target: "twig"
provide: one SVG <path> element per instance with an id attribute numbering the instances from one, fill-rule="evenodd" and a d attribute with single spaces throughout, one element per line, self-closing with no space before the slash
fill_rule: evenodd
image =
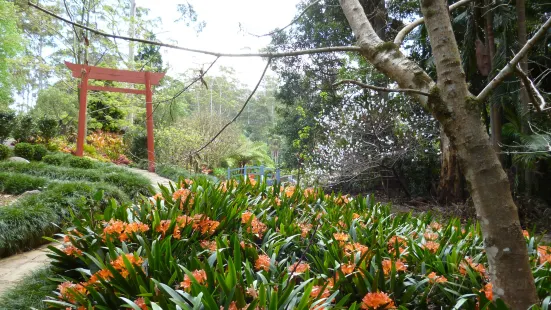
<path id="1" fill-rule="evenodd" d="M 543 37 L 551 26 L 551 18 L 549 18 L 532 37 L 522 48 L 514 57 L 486 86 L 479 94 L 476 99 L 480 102 L 484 101 L 489 94 L 501 83 L 503 82 L 505 78 L 513 72 L 516 66 L 541 37 Z"/>
<path id="2" fill-rule="evenodd" d="M 189 52 L 198 53 L 220 57 L 260 57 L 275 58 L 323 53 L 340 52 L 359 52 L 363 49 L 357 46 L 342 46 L 318 48 L 285 52 L 272 53 L 268 52 L 264 53 L 222 53 L 197 49 L 184 47 L 176 45 L 153 41 L 112 34 L 100 31 L 71 21 L 65 18 L 43 8 L 28 1 L 28 5 L 37 9 L 55 18 L 77 27 L 87 30 L 97 35 L 118 39 L 146 44 L 161 46 L 169 48 L 181 50 Z"/>
<path id="3" fill-rule="evenodd" d="M 344 79 L 333 84 L 334 87 L 344 84 L 354 84 L 363 88 L 371 89 L 373 90 L 385 92 L 393 92 L 412 93 L 426 96 L 430 96 L 430 94 L 416 89 L 395 89 L 380 87 L 363 83 L 355 80 L 348 79 Z"/>
<path id="4" fill-rule="evenodd" d="M 222 128 L 213 138 L 200 148 L 191 154 L 189 155 L 191 156 L 200 152 L 213 142 L 225 129 L 237 120 L 237 119 L 242 113 L 260 85 L 271 62 L 271 58 L 268 58 L 268 60 L 264 69 L 261 76 L 256 85 L 237 114 L 234 118 L 225 125 Z"/>
<path id="5" fill-rule="evenodd" d="M 310 4 L 295 18 L 287 25 L 280 29 L 276 29 L 268 33 L 260 35 L 249 33 L 248 34 L 253 36 L 258 37 L 270 36 L 274 34 L 282 31 L 289 27 L 299 20 L 310 8 L 322 0 L 316 0 Z"/>
<path id="6" fill-rule="evenodd" d="M 540 112 L 544 109 L 546 104 L 545 100 L 539 91 L 532 82 L 527 75 L 521 68 L 518 63 L 514 70 L 520 78 L 529 96 L 532 103 L 538 112 Z"/>
<path id="7" fill-rule="evenodd" d="M 424 23 L 424 18 L 422 17 L 418 19 L 407 25 L 399 31 L 394 40 L 394 45 L 395 43 L 398 47 L 399 46 L 403 43 L 404 38 L 415 28 L 420 25 Z M 451 11 L 466 4 L 467 4 L 473 0 L 461 0 L 449 6 L 449 11 Z"/>
<path id="8" fill-rule="evenodd" d="M 319 221 L 314 230 L 309 240 L 306 248 L 302 253 L 295 265 L 288 279 L 285 287 L 288 287 L 289 284 L 300 263 L 305 259 L 306 254 L 309 250 L 310 246 L 311 246 L 319 228 L 321 225 L 321 221 Z"/>

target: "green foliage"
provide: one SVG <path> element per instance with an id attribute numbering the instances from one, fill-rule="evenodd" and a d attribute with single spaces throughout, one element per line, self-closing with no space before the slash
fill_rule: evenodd
<path id="1" fill-rule="evenodd" d="M 43 162 L 50 165 L 60 166 L 72 155 L 63 153 L 53 153 L 55 154 L 50 154 L 43 157 Z"/>
<path id="2" fill-rule="evenodd" d="M 38 161 L 42 160 L 45 155 L 46 155 L 48 151 L 46 147 L 47 146 L 45 146 L 41 144 L 37 144 L 33 145 L 34 154 L 33 157 L 34 160 Z"/>
<path id="3" fill-rule="evenodd" d="M 147 135 L 144 129 L 135 129 L 125 133 L 123 137 L 124 144 L 127 146 L 126 151 L 127 155 L 134 161 L 138 161 L 142 159 L 147 159 Z"/>
<path id="4" fill-rule="evenodd" d="M 83 157 L 71 156 L 73 157 L 68 158 L 67 163 L 70 167 L 77 168 L 86 169 L 90 169 L 94 167 L 94 162 L 91 160 L 87 158 Z"/>
<path id="5" fill-rule="evenodd" d="M 46 185 L 47 179 L 40 177 L 32 176 L 24 174 L 16 173 L 12 173 L 0 172 L 0 192 L 2 193 L 16 195 L 21 194 L 27 191 L 40 189 Z"/>
<path id="6" fill-rule="evenodd" d="M 105 207 L 110 199 L 114 199 L 122 203 L 129 202 L 128 196 L 119 189 L 110 185 L 100 183 L 78 182 L 68 182 L 64 183 L 52 183 L 41 193 L 24 197 L 11 204 L 0 209 L 0 257 L 8 256 L 17 252 L 31 249 L 46 242 L 42 237 L 51 236 L 65 224 L 65 219 L 69 217 L 71 213 L 77 213 L 94 204 L 101 208 Z M 104 192 L 104 199 L 98 202 L 94 202 L 93 196 L 100 190 Z"/>
<path id="7" fill-rule="evenodd" d="M 11 100 L 11 91 L 15 82 L 14 77 L 10 70 L 12 64 L 12 60 L 22 48 L 23 41 L 21 37 L 21 32 L 18 27 L 17 24 L 19 17 L 16 13 L 14 4 L 10 1 L 4 0 L 0 0 L 0 108 L 6 108 L 9 104 Z"/>
<path id="8" fill-rule="evenodd" d="M 26 159 L 28 160 L 32 160 L 34 159 L 34 155 L 35 149 L 33 145 L 28 143 L 22 142 L 16 144 L 13 151 L 15 156 L 21 157 Z"/>
<path id="9" fill-rule="evenodd" d="M 54 277 L 55 273 L 49 268 L 44 268 L 33 272 L 25 277 L 25 278 L 0 296 L 0 309 L 22 310 L 31 309 L 45 309 L 46 305 L 43 301 L 47 295 L 56 288 L 55 282 L 51 281 L 49 278 Z"/>
<path id="10" fill-rule="evenodd" d="M 59 130 L 59 126 L 58 121 L 52 118 L 46 117 L 42 117 L 38 122 L 38 129 L 40 134 L 39 136 L 47 143 L 58 134 Z"/>
<path id="11" fill-rule="evenodd" d="M 55 272 L 63 277 L 57 291 L 47 302 L 51 308 L 60 309 L 79 306 L 112 309 L 124 307 L 138 309 L 144 304 L 152 309 L 216 309 L 220 308 L 311 309 L 317 305 L 335 309 L 354 309 L 365 308 L 361 300 L 370 293 L 384 292 L 399 309 L 449 308 L 454 306 L 458 309 L 502 309 L 502 301 L 490 302 L 484 292 L 488 279 L 487 260 L 483 250 L 483 240 L 479 226 L 453 219 L 446 223 L 437 223 L 430 213 L 415 218 L 410 214 L 391 214 L 389 208 L 362 197 L 351 198 L 339 195 L 327 195 L 320 189 L 279 188 L 251 182 L 213 184 L 202 180 L 182 180 L 180 189 L 162 187 L 159 194 L 139 202 L 139 206 L 110 204 L 103 212 L 94 214 L 85 212 L 73 219 L 71 228 L 62 235 L 70 242 L 62 249 L 50 247 Z M 540 298 L 549 294 L 551 263 L 538 260 L 539 238 L 530 235 L 526 240 Z M 293 266 L 303 263 L 300 271 Z"/>
<path id="12" fill-rule="evenodd" d="M 11 151 L 9 147 L 2 144 L 0 144 L 0 160 L 4 160 L 10 157 Z"/>
<path id="13" fill-rule="evenodd" d="M 12 133 L 13 138 L 19 142 L 32 142 L 36 135 L 36 123 L 31 115 L 22 115 L 17 117 L 17 121 Z"/>
<path id="14" fill-rule="evenodd" d="M 117 103 L 122 98 L 120 94 L 112 93 L 100 93 L 102 94 L 91 95 L 88 104 L 88 111 L 90 118 L 88 125 L 88 130 L 100 130 L 108 132 L 120 132 L 123 126 L 123 122 L 125 114 L 122 109 L 118 107 Z"/>
<path id="15" fill-rule="evenodd" d="M 239 148 L 235 150 L 228 156 L 224 160 L 226 167 L 241 167 L 245 165 L 267 165 L 272 166 L 273 162 L 268 153 L 268 146 L 266 143 L 258 141 L 257 142 L 253 142 L 245 138 L 240 144 Z"/>
<path id="16" fill-rule="evenodd" d="M 14 127 L 16 118 L 15 113 L 10 111 L 1 111 L 0 109 L 0 143 L 1 143 L 10 136 L 10 134 L 12 131 Z"/>

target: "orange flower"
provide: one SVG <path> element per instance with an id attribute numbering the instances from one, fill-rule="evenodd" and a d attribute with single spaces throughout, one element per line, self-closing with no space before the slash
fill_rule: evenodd
<path id="1" fill-rule="evenodd" d="M 305 272 L 310 269 L 310 268 L 309 264 L 301 262 L 302 263 L 298 263 L 298 262 L 288 267 L 289 272 L 293 273 L 292 274 L 292 275 L 296 274 L 300 274 Z M 294 274 L 293 272 L 294 270 Z"/>
<path id="2" fill-rule="evenodd" d="M 112 266 L 117 270 L 118 270 L 122 277 L 126 278 L 129 274 L 128 270 L 126 268 L 126 264 L 125 266 L 123 255 L 129 262 L 129 263 L 135 266 L 141 266 L 143 263 L 143 259 L 140 257 L 135 258 L 134 254 L 128 253 L 130 254 L 125 254 L 120 256 L 115 260 L 111 262 Z"/>
<path id="3" fill-rule="evenodd" d="M 428 276 L 430 284 L 431 283 L 443 283 L 447 282 L 447 279 L 443 276 L 437 276 L 435 272 L 431 272 Z"/>
<path id="4" fill-rule="evenodd" d="M 328 288 L 326 287 L 322 292 L 323 286 L 313 286 L 312 291 L 311 289 L 310 297 L 313 298 L 320 299 L 324 299 L 328 298 L 331 294 Z"/>
<path id="5" fill-rule="evenodd" d="M 254 214 L 248 211 L 245 211 L 242 215 L 242 224 L 246 224 L 250 222 L 252 217 L 253 218 L 254 218 Z"/>
<path id="6" fill-rule="evenodd" d="M 143 310 L 147 310 L 148 308 L 143 297 L 141 297 L 137 299 L 133 302 L 139 307 Z"/>
<path id="7" fill-rule="evenodd" d="M 311 197 L 315 197 L 315 192 L 314 188 L 308 188 L 303 191 L 303 194 L 306 199 L 307 198 L 313 196 Z"/>
<path id="8" fill-rule="evenodd" d="M 353 272 L 355 268 L 355 264 L 344 264 L 342 265 L 341 266 L 341 270 L 345 276 L 346 275 L 349 274 Z"/>
<path id="9" fill-rule="evenodd" d="M 290 187 L 285 188 L 284 192 L 285 196 L 289 198 L 292 197 L 295 191 L 295 187 L 294 186 L 290 186 Z"/>
<path id="10" fill-rule="evenodd" d="M 350 256 L 351 255 L 355 253 L 353 252 L 361 252 L 361 256 L 363 256 L 369 250 L 368 247 L 357 242 L 355 243 L 348 243 L 344 245 L 344 252 L 346 256 Z"/>
<path id="11" fill-rule="evenodd" d="M 335 197 L 334 202 L 338 205 L 343 205 L 349 203 L 350 199 L 349 199 L 348 195 L 343 196 Z"/>
<path id="12" fill-rule="evenodd" d="M 162 193 L 156 193 L 154 196 L 150 197 L 150 200 L 152 204 L 155 204 L 157 201 L 162 200 L 160 201 L 164 200 L 164 196 L 163 198 Z"/>
<path id="13" fill-rule="evenodd" d="M 538 246 L 537 252 L 538 252 L 539 259 L 539 263 L 542 265 L 546 263 L 547 263 L 551 264 L 551 246 L 546 246 L 540 245 L 542 246 Z"/>
<path id="14" fill-rule="evenodd" d="M 334 233 L 333 235 L 335 239 L 336 240 L 342 242 L 348 241 L 349 237 L 349 235 L 344 233 Z"/>
<path id="15" fill-rule="evenodd" d="M 73 303 L 77 302 L 75 297 L 79 295 L 83 295 L 84 296 L 88 294 L 88 292 L 86 288 L 81 284 L 77 284 L 70 282 L 64 282 L 57 286 L 57 288 L 60 293 L 60 299 L 63 299 Z"/>
<path id="16" fill-rule="evenodd" d="M 182 188 L 180 189 L 179 189 L 173 193 L 173 200 L 180 200 L 180 209 L 182 209 L 184 205 L 185 202 L 187 201 L 189 205 L 192 205 L 194 201 L 192 192 L 188 189 Z"/>
<path id="17" fill-rule="evenodd" d="M 312 228 L 312 224 L 304 223 L 299 223 L 298 225 L 301 230 L 301 235 L 304 239 L 307 236 L 309 232 Z"/>
<path id="18" fill-rule="evenodd" d="M 437 231 L 441 229 L 442 227 L 443 226 L 439 223 L 437 222 L 433 222 L 430 224 L 430 228 L 431 227 L 433 231 Z"/>
<path id="19" fill-rule="evenodd" d="M 121 242 L 128 240 L 130 236 L 134 233 L 143 232 L 145 232 L 149 230 L 149 226 L 146 224 L 135 222 L 134 223 L 130 223 L 125 225 L 124 233 L 122 233 L 119 237 L 119 238 Z"/>
<path id="20" fill-rule="evenodd" d="M 158 232 L 161 232 L 163 237 L 165 236 L 171 224 L 171 220 L 161 220 L 159 224 L 156 228 L 155 230 Z"/>
<path id="21" fill-rule="evenodd" d="M 184 179 L 180 184 L 180 187 L 183 188 L 188 188 L 194 183 L 193 180 L 188 179 Z"/>
<path id="22" fill-rule="evenodd" d="M 256 260 L 255 265 L 256 270 L 262 270 L 269 271 L 270 265 L 270 257 L 266 255 L 259 255 L 258 259 Z"/>
<path id="23" fill-rule="evenodd" d="M 123 222 L 119 220 L 115 220 L 111 219 L 107 224 L 103 231 L 104 233 L 104 235 L 115 234 L 119 234 L 119 235 L 124 231 L 125 225 L 126 223 Z"/>
<path id="24" fill-rule="evenodd" d="M 398 247 L 407 246 L 407 243 L 405 238 L 395 235 L 389 239 L 389 240 L 387 244 L 389 251 L 390 252 L 395 252 L 394 246 L 395 247 L 397 243 Z"/>
<path id="25" fill-rule="evenodd" d="M 392 263 L 393 263 L 390 259 L 386 259 L 382 261 L 382 265 L 384 274 L 386 275 L 390 274 L 392 267 Z M 402 271 L 406 271 L 407 270 L 407 266 L 400 260 L 398 260 L 394 262 L 396 272 Z"/>
<path id="26" fill-rule="evenodd" d="M 434 254 L 435 253 L 438 251 L 440 244 L 432 241 L 428 241 L 423 245 L 423 249 L 424 248 L 430 251 L 430 252 Z"/>
<path id="27" fill-rule="evenodd" d="M 424 233 L 424 238 L 428 241 L 433 241 L 437 239 L 438 239 L 438 234 L 436 233 L 432 233 L 434 232 L 426 231 L 428 232 Z"/>
<path id="28" fill-rule="evenodd" d="M 216 241 L 215 241 L 204 240 L 200 241 L 200 246 L 204 249 L 209 249 L 211 251 L 215 251 L 217 250 L 217 246 Z"/>
<path id="29" fill-rule="evenodd" d="M 353 213 L 353 214 L 352 218 L 355 219 L 361 218 L 360 217 L 360 215 L 356 213 Z"/>
<path id="30" fill-rule="evenodd" d="M 484 277 L 486 276 L 486 272 L 485 268 L 482 264 L 478 263 L 474 263 L 471 258 L 467 257 L 459 266 L 459 270 L 462 275 L 466 275 L 466 270 L 467 266 L 476 271 L 482 276 Z M 464 263 L 467 262 L 467 264 Z"/>
<path id="31" fill-rule="evenodd" d="M 493 300 L 493 288 L 491 283 L 487 283 L 484 287 L 484 288 L 480 290 L 480 292 L 484 292 L 487 299 L 491 301 Z"/>
<path id="32" fill-rule="evenodd" d="M 394 303 L 390 297 L 384 292 L 376 292 L 374 293 L 370 293 L 366 294 L 362 300 L 361 308 L 364 309 L 395 309 Z"/>
<path id="33" fill-rule="evenodd" d="M 523 232 L 523 236 L 527 238 L 531 237 L 530 236 L 528 231 L 526 230 L 521 231 Z"/>
<path id="34" fill-rule="evenodd" d="M 277 197 L 274 198 L 275 204 L 275 205 L 280 206 L 281 204 L 281 199 Z"/>
<path id="35" fill-rule="evenodd" d="M 192 274 L 194 278 L 199 284 L 204 284 L 202 283 L 206 282 L 207 276 L 205 271 L 203 270 L 196 270 L 192 272 Z M 184 277 L 184 281 L 180 283 L 180 285 L 183 289 L 187 291 L 191 288 L 191 284 L 192 282 L 187 273 Z"/>
<path id="36" fill-rule="evenodd" d="M 66 246 L 63 251 L 64 253 L 70 256 L 74 256 L 76 257 L 83 254 L 81 250 L 77 248 L 72 245 L 68 245 L 70 246 Z"/>

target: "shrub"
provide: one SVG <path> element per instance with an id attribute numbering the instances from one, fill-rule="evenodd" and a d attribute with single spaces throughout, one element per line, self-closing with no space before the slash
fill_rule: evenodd
<path id="1" fill-rule="evenodd" d="M 58 166 L 62 165 L 64 161 L 66 156 L 72 156 L 67 154 L 61 153 L 56 153 L 54 154 L 50 154 L 43 157 L 42 161 L 48 164 Z"/>
<path id="2" fill-rule="evenodd" d="M 12 173 L 0 172 L 0 192 L 3 193 L 16 195 L 21 194 L 27 191 L 39 189 L 45 186 L 47 182 L 47 179 L 40 177 L 32 176 L 24 174 L 16 173 Z"/>
<path id="3" fill-rule="evenodd" d="M 41 118 L 38 122 L 38 128 L 40 136 L 47 143 L 58 134 L 59 130 L 59 126 L 58 121 L 52 118 L 44 117 L 45 118 Z"/>
<path id="4" fill-rule="evenodd" d="M 68 159 L 67 163 L 70 167 L 86 169 L 90 169 L 94 167 L 94 162 L 88 158 L 73 156 L 72 157 Z"/>
<path id="5" fill-rule="evenodd" d="M 34 152 L 33 159 L 37 161 L 39 161 L 43 159 L 43 158 L 47 153 L 48 152 L 46 147 L 44 145 L 40 144 L 35 144 L 34 146 L 33 144 Z"/>
<path id="6" fill-rule="evenodd" d="M 142 159 L 144 160 L 148 158 L 147 147 L 147 136 L 145 130 L 133 130 L 125 133 L 123 137 L 124 143 L 127 147 L 126 152 L 129 157 L 134 161 L 138 161 Z"/>
<path id="7" fill-rule="evenodd" d="M 17 121 L 12 133 L 13 138 L 19 142 L 32 142 L 36 135 L 36 124 L 32 116 L 28 115 L 25 115 L 17 117 Z"/>
<path id="8" fill-rule="evenodd" d="M 0 111 L 0 144 L 6 139 L 10 136 L 10 134 L 15 126 L 14 127 L 15 123 L 16 117 L 14 112 Z"/>
<path id="9" fill-rule="evenodd" d="M 35 151 L 34 146 L 28 143 L 20 142 L 22 143 L 17 143 L 14 148 L 14 153 L 16 156 L 24 158 L 28 160 L 33 160 L 34 158 L 34 153 Z"/>
<path id="10" fill-rule="evenodd" d="M 10 148 L 2 144 L 0 144 L 0 160 L 4 160 L 8 158 L 10 156 L 11 152 Z"/>

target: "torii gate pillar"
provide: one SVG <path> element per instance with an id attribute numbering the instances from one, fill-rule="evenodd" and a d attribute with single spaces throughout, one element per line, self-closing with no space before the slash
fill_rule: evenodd
<path id="1" fill-rule="evenodd" d="M 81 78 L 79 86 L 80 90 L 79 116 L 76 155 L 82 158 L 83 154 L 83 148 L 86 136 L 87 93 L 89 90 L 96 91 L 104 91 L 139 94 L 144 94 L 146 98 L 146 113 L 147 143 L 149 167 L 149 172 L 155 172 L 154 135 L 153 128 L 152 85 L 157 85 L 166 73 L 160 73 L 111 69 L 85 65 L 73 64 L 65 61 L 66 66 L 72 71 L 72 77 Z M 88 85 L 88 79 L 106 80 L 138 84 L 145 84 L 145 90 L 99 86 Z"/>

